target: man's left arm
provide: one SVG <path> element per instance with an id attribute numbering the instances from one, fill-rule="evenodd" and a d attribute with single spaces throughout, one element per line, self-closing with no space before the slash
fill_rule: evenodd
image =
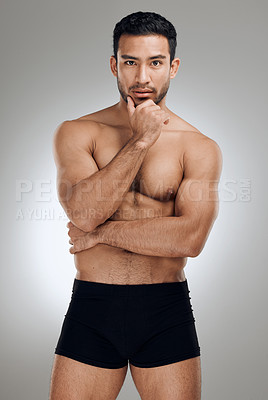
<path id="1" fill-rule="evenodd" d="M 222 156 L 220 148 L 214 140 L 202 136 L 197 143 L 193 143 L 188 146 L 184 156 L 184 175 L 175 199 L 175 217 L 160 217 L 126 221 L 107 221 L 103 224 L 98 226 L 94 231 L 76 237 L 71 233 L 77 231 L 76 227 L 71 228 L 69 232 L 73 245 L 69 251 L 73 253 L 92 247 L 98 243 L 105 244 L 125 249 L 132 252 L 144 255 L 166 257 L 195 257 L 200 254 L 206 242 L 213 225 L 217 217 L 219 208 L 218 203 L 218 187 L 222 166 Z"/>

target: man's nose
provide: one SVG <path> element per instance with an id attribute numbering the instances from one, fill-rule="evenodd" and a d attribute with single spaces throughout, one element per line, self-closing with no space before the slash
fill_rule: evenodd
<path id="1" fill-rule="evenodd" d="M 136 80 L 138 83 L 143 84 L 149 83 L 150 79 L 149 72 L 146 66 L 139 66 L 137 69 Z"/>

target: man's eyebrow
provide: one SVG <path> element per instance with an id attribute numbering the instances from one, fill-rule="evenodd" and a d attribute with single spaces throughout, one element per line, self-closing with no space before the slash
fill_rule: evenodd
<path id="1" fill-rule="evenodd" d="M 125 54 L 124 54 L 120 56 L 122 57 L 120 58 L 127 59 L 140 60 L 140 58 Z M 148 60 L 159 59 L 166 59 L 166 56 L 159 54 L 160 55 L 153 56 L 148 58 Z"/>

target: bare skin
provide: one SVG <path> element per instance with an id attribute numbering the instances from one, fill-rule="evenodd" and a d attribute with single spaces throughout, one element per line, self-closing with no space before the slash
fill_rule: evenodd
<path id="1" fill-rule="evenodd" d="M 215 142 L 168 109 L 165 103 L 166 96 L 157 104 L 155 103 L 166 81 L 175 77 L 179 64 L 179 59 L 175 59 L 169 69 L 169 52 L 167 39 L 162 36 L 124 36 L 120 38 L 117 64 L 111 56 L 111 69 L 121 85 L 121 97 L 119 103 L 99 111 L 62 124 L 55 133 L 54 152 L 58 173 L 58 189 L 59 199 L 70 220 L 68 224 L 71 248 L 77 272 L 76 279 L 113 284 L 145 284 L 180 281 L 185 281 L 184 269 L 188 257 L 194 257 L 201 253 L 218 213 L 217 183 L 220 177 L 222 161 L 220 149 Z M 127 367 L 115 370 L 104 369 L 81 363 L 56 354 L 52 376 L 50 400 L 97 399 L 116 399 L 125 378 Z M 200 357 L 155 368 L 140 368 L 130 365 L 132 376 L 142 400 L 159 399 L 199 400 L 201 396 L 201 376 Z M 148 56 L 160 55 L 165 55 L 167 59 L 159 69 L 148 60 Z M 153 88 L 151 93 L 140 95 L 134 92 L 140 88 Z M 126 63 L 125 54 L 138 58 L 134 65 Z M 122 97 L 122 92 L 131 97 L 127 103 Z"/>

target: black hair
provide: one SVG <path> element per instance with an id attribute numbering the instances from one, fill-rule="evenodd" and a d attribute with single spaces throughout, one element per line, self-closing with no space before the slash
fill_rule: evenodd
<path id="1" fill-rule="evenodd" d="M 116 24 L 113 33 L 113 48 L 114 56 L 117 63 L 117 55 L 119 40 L 122 34 L 137 35 L 148 35 L 152 34 L 165 36 L 168 39 L 170 56 L 170 65 L 174 58 L 177 44 L 177 34 L 175 28 L 172 23 L 162 16 L 154 12 L 145 12 L 140 11 L 127 15 Z"/>

